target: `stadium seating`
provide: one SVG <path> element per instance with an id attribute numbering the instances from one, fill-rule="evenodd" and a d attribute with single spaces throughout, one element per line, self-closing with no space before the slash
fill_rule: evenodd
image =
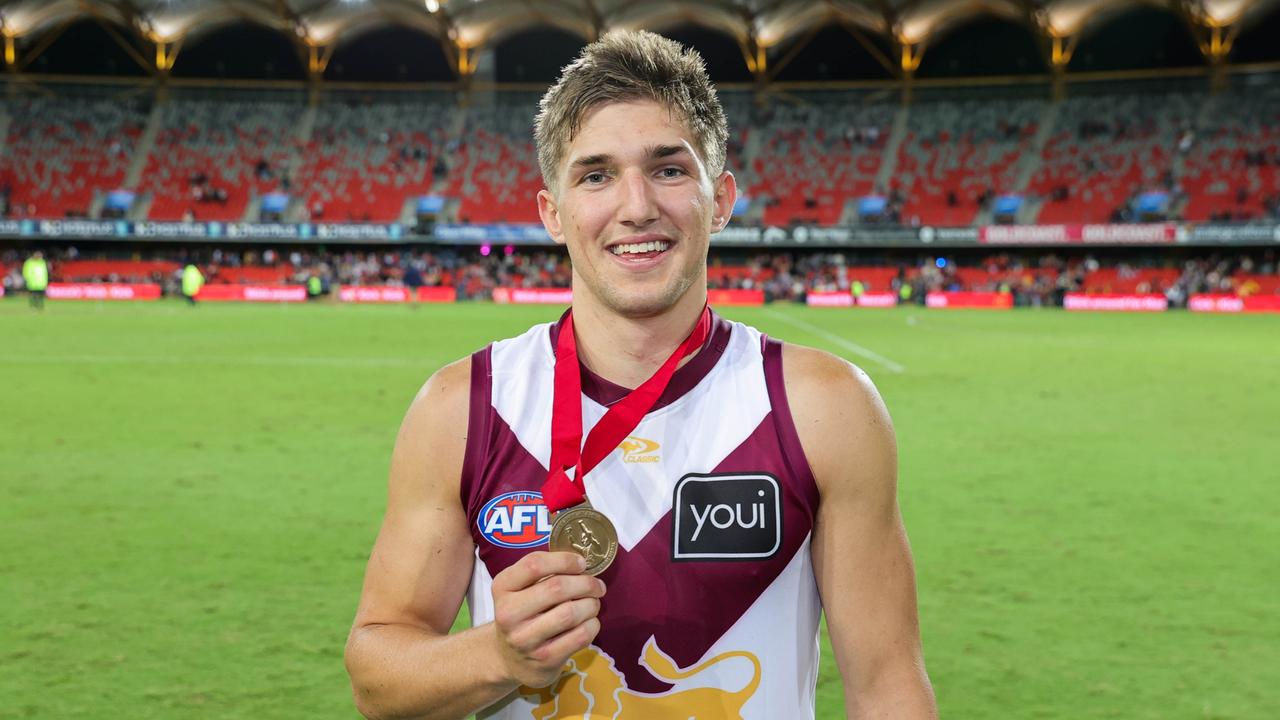
<path id="1" fill-rule="evenodd" d="M 288 264 L 280 264 L 271 266 L 246 266 L 238 267 L 220 266 L 214 269 L 210 276 L 209 281 L 231 284 L 281 284 L 290 281 L 296 272 L 293 266 Z"/>
<path id="2" fill-rule="evenodd" d="M 295 137 L 297 121 L 304 108 L 298 105 L 275 102 L 251 102 L 199 100 L 174 100 L 163 109 L 163 124 L 147 163 L 140 189 L 153 194 L 149 218 L 155 220 L 179 220 L 190 210 L 198 220 L 236 221 L 243 220 L 251 195 L 288 189 L 284 178 L 296 148 Z"/>
<path id="3" fill-rule="evenodd" d="M 1238 273 L 1232 277 L 1232 283 L 1236 291 L 1243 295 L 1275 295 L 1280 294 L 1280 275 L 1265 275 L 1249 273 Z"/>
<path id="4" fill-rule="evenodd" d="M 398 221 L 406 199 L 430 193 L 434 180 L 433 171 L 445 148 L 445 130 L 453 106 L 442 100 L 430 103 L 386 104 L 331 102 L 320 109 L 312 136 L 304 149 L 296 186 L 306 199 L 313 220 L 340 222 L 359 220 L 382 222 Z"/>
<path id="5" fill-rule="evenodd" d="M 850 266 L 847 271 L 847 277 L 850 282 L 857 281 L 863 283 L 865 289 L 869 291 L 885 291 L 891 289 L 892 283 L 899 273 L 899 269 L 895 267 L 871 266 Z"/>
<path id="6" fill-rule="evenodd" d="M 761 268 L 743 265 L 713 265 L 708 267 L 708 283 L 714 286 L 721 286 L 740 283 L 747 280 L 757 283 L 771 279 L 775 273 L 772 268 Z"/>
<path id="7" fill-rule="evenodd" d="M 0 157 L 0 185 L 12 188 L 12 214 L 52 218 L 87 215 L 96 191 L 107 192 L 118 188 L 124 183 L 130 161 L 146 120 L 146 109 L 136 101 L 82 99 L 63 97 L 39 97 L 15 100 L 6 109 L 11 121 Z"/>
<path id="8" fill-rule="evenodd" d="M 1086 274 L 1081 291 L 1096 293 L 1121 293 L 1125 294 L 1162 292 L 1178 280 L 1181 273 L 1177 268 L 1142 268 L 1112 267 L 1095 270 Z"/>
<path id="9" fill-rule="evenodd" d="M 999 194 L 1013 190 L 1018 159 L 1029 149 L 1045 105 L 1039 100 L 974 101 L 917 103 L 911 110 L 908 134 L 899 149 L 896 175 L 906 196 L 902 211 L 902 219 L 926 225 L 970 225 L 981 207 Z"/>
<path id="10" fill-rule="evenodd" d="M 50 269 L 51 279 L 68 282 L 118 281 L 123 282 L 147 282 L 170 275 L 182 267 L 177 261 L 154 261 L 84 260 L 54 262 Z"/>
<path id="11" fill-rule="evenodd" d="M 1189 143 L 1180 185 L 1188 197 L 1183 213 L 1184 219 L 1192 221 L 1206 221 L 1217 218 L 1239 220 L 1254 219 L 1268 215 L 1280 200 L 1280 89 L 1268 86 L 1255 89 L 1240 89 L 1214 99 L 1216 109 L 1229 109 L 1229 112 L 1214 112 L 1209 123 L 1187 139 Z"/>
<path id="12" fill-rule="evenodd" d="M 761 137 L 761 147 L 754 158 L 748 158 L 756 181 L 749 186 L 747 196 L 766 202 L 763 219 L 766 224 L 781 225 L 801 221 L 833 226 L 841 219 L 845 200 L 872 193 L 896 110 L 893 106 L 882 104 L 865 105 L 848 96 L 834 98 L 828 97 L 798 106 L 777 105 L 757 119 L 755 130 Z"/>
<path id="13" fill-rule="evenodd" d="M 1063 102 L 1058 111 L 1056 129 L 1042 152 L 1041 166 L 1032 179 L 1028 191 L 1046 199 L 1036 220 L 1042 224 L 1111 222 L 1143 190 L 1169 190 L 1175 185 L 1174 158 L 1179 137 L 1196 114 L 1201 98 L 1188 94 L 1144 95 L 1140 94 L 1073 97 Z"/>
<path id="14" fill-rule="evenodd" d="M 851 91 L 795 93 L 762 107 L 746 91 L 721 94 L 730 123 L 728 162 L 752 208 L 744 221 L 771 224 L 857 222 L 850 208 L 867 195 L 884 198 L 884 220 L 905 224 L 968 225 L 985 218 L 982 203 L 1003 193 L 1025 191 L 1035 223 L 1064 224 L 1142 220 L 1134 201 L 1153 191 L 1167 196 L 1169 217 L 1194 221 L 1259 219 L 1280 215 L 1280 87 L 1266 82 L 1211 97 L 1198 90 L 1123 93 L 1119 88 L 1085 88 L 1047 113 L 1044 100 L 957 100 L 921 98 L 910 107 L 901 143 L 886 157 L 899 105 L 894 98 Z M 478 223 L 537 223 L 535 196 L 542 184 L 531 136 L 537 94 L 501 93 L 491 100 L 460 109 L 452 96 L 329 96 L 316 108 L 314 129 L 304 145 L 297 142 L 306 107 L 301 101 L 265 100 L 242 94 L 219 100 L 180 97 L 167 102 L 137 190 L 150 196 L 149 218 L 239 221 L 254 196 L 278 191 L 298 198 L 306 211 L 284 219 L 395 222 L 413 197 L 435 194 L 453 199 L 458 221 Z M 19 99 L 5 109 L 11 121 L 0 158 L 0 185 L 11 186 L 11 215 L 53 218 L 89 212 L 96 193 L 121 188 L 145 127 L 147 108 L 138 103 L 60 96 Z M 1054 117 L 1040 155 L 1030 159 L 1041 118 Z M 466 117 L 460 138 L 450 139 L 459 111 Z M 895 170 L 880 178 L 886 160 Z"/>
<path id="15" fill-rule="evenodd" d="M 534 198 L 543 185 L 532 140 L 532 123 L 536 110 L 536 96 L 512 96 L 492 106 L 468 108 L 466 138 L 456 154 L 456 163 L 445 194 L 459 199 L 458 218 L 464 222 L 483 223 L 537 223 L 539 219 Z"/>

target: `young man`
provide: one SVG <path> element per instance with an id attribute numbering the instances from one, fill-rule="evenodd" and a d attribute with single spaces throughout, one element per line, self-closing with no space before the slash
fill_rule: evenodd
<path id="1" fill-rule="evenodd" d="M 896 444 L 888 415 L 868 377 L 841 359 L 816 350 L 779 343 L 705 311 L 708 239 L 726 226 L 738 191 L 725 165 L 725 117 L 698 55 L 649 32 L 613 33 L 587 47 L 543 99 L 535 133 L 546 188 L 537 199 L 549 235 L 567 247 L 573 264 L 573 308 L 560 321 L 493 345 L 434 374 L 408 410 L 393 453 L 387 513 L 372 554 L 346 657 L 358 708 L 369 718 L 637 718 L 804 718 L 813 716 L 820 614 L 825 611 L 851 718 L 932 718 L 937 715 L 920 648 L 912 561 L 896 502 Z M 448 631 L 465 595 L 475 627 L 451 636 Z"/>

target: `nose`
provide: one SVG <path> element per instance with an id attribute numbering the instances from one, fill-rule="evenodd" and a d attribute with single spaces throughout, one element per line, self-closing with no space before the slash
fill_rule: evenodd
<path id="1" fill-rule="evenodd" d="M 643 171 L 629 171 L 623 174 L 620 184 L 621 193 L 619 213 L 622 224 L 634 228 L 643 228 L 657 220 L 658 216 L 657 205 L 652 186 Z"/>

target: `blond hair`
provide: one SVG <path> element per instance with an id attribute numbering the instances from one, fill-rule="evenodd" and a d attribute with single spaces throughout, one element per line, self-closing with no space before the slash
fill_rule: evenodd
<path id="1" fill-rule="evenodd" d="M 728 134 L 726 117 L 699 54 L 674 41 L 648 31 L 613 31 L 585 47 L 576 59 L 564 68 L 558 81 L 543 95 L 535 122 L 534 133 L 539 165 L 546 186 L 554 195 L 559 193 L 559 171 L 567 147 L 579 130 L 583 117 L 600 104 L 651 100 L 666 106 L 687 125 L 711 177 L 717 177 L 724 169 Z"/>

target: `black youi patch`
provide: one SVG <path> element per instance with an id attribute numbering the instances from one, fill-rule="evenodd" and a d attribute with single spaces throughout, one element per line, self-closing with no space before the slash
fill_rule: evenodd
<path id="1" fill-rule="evenodd" d="M 763 559 L 773 556 L 781 546 L 782 522 L 779 483 L 775 477 L 763 473 L 747 474 L 689 474 L 680 479 L 675 486 L 673 504 L 673 539 L 672 558 L 679 561 Z"/>

